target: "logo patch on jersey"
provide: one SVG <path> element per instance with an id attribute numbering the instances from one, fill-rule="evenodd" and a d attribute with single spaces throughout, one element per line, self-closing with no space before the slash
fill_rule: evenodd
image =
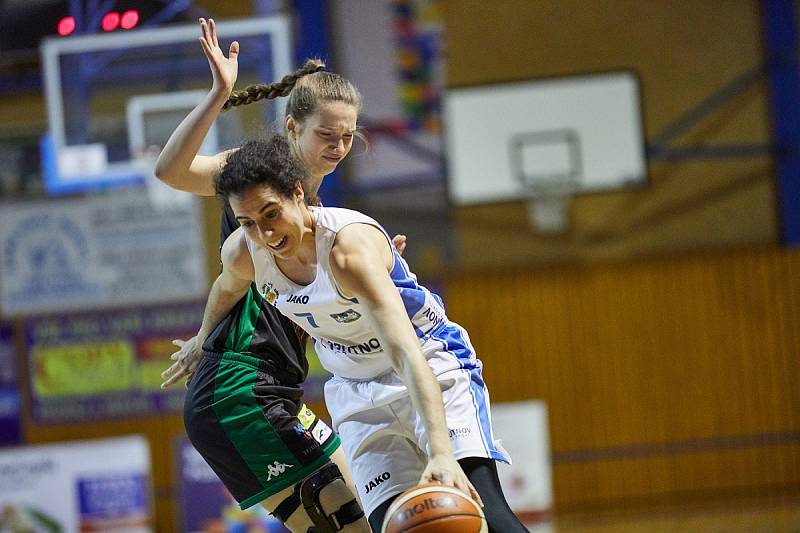
<path id="1" fill-rule="evenodd" d="M 349 309 L 339 314 L 331 314 L 330 316 L 335 320 L 340 323 L 349 323 L 358 320 L 362 315 L 353 309 Z"/>
<path id="2" fill-rule="evenodd" d="M 275 302 L 278 298 L 279 294 L 277 290 L 272 284 L 273 283 L 268 282 L 263 285 L 261 289 L 261 294 L 269 304 L 275 305 Z"/>
<path id="3" fill-rule="evenodd" d="M 309 296 L 307 295 L 293 295 L 295 294 L 287 296 L 287 303 L 303 304 L 307 304 L 309 300 Z"/>

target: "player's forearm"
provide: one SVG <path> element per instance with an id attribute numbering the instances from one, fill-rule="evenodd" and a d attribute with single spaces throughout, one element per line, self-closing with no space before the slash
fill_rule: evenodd
<path id="1" fill-rule="evenodd" d="M 215 88 L 210 91 L 205 99 L 193 109 L 174 131 L 163 148 L 157 160 L 155 168 L 155 175 L 162 181 L 169 185 L 182 190 L 190 187 L 191 183 L 186 183 L 191 177 L 189 170 L 191 165 L 212 125 L 229 95 L 224 91 Z"/>
<path id="2" fill-rule="evenodd" d="M 422 417 L 430 442 L 432 455 L 445 454 L 452 454 L 441 391 L 438 382 L 420 349 L 417 338 L 413 333 L 406 317 L 392 308 L 383 308 L 379 304 L 371 309 L 371 314 L 378 331 L 379 337 L 395 369 L 409 390 L 413 405 Z"/>
<path id="3" fill-rule="evenodd" d="M 207 301 L 201 326 L 197 334 L 197 343 L 201 346 L 217 325 L 233 308 L 239 300 L 243 297 L 247 290 L 229 289 L 224 287 L 220 275 L 212 285 Z"/>
<path id="4" fill-rule="evenodd" d="M 452 454 L 452 448 L 449 438 L 449 432 L 446 421 L 441 389 L 432 371 L 419 350 L 417 354 L 408 354 L 404 357 L 405 361 L 401 366 L 401 377 L 409 390 L 413 404 L 422 417 L 427 431 L 431 447 L 431 455 Z"/>

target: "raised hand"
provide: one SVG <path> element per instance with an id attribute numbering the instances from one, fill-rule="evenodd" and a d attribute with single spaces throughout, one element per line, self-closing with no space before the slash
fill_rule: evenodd
<path id="1" fill-rule="evenodd" d="M 206 20 L 200 17 L 201 35 L 199 39 L 204 52 L 208 60 L 213 76 L 213 89 L 223 92 L 225 95 L 229 95 L 233 88 L 238 75 L 238 65 L 239 43 L 235 41 L 231 43 L 227 58 L 220 48 L 213 19 Z"/>
<path id="2" fill-rule="evenodd" d="M 169 357 L 175 362 L 160 375 L 164 380 L 161 385 L 162 389 L 166 388 L 178 381 L 183 377 L 189 377 L 196 369 L 203 356 L 202 346 L 198 346 L 196 337 L 192 337 L 187 342 L 179 339 L 173 340 L 172 343 L 180 349 L 174 353 Z"/>

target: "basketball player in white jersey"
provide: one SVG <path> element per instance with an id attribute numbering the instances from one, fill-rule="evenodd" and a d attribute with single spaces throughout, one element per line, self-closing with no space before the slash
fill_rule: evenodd
<path id="1" fill-rule="evenodd" d="M 527 531 L 509 509 L 497 479 L 495 460 L 511 461 L 492 435 L 488 393 L 481 376 L 481 365 L 464 329 L 447 319 L 441 299 L 419 284 L 376 221 L 353 210 L 307 206 L 302 184 L 304 172 L 293 157 L 287 138 L 276 136 L 268 140 L 250 141 L 230 156 L 215 182 L 215 191 L 227 201 L 241 225 L 226 241 L 222 250 L 223 271 L 213 284 L 198 339 L 204 339 L 254 282 L 262 296 L 311 335 L 322 365 L 334 375 L 325 388 L 326 401 L 335 429 L 339 432 L 359 495 L 372 528 L 378 532 L 388 506 L 397 495 L 420 482 L 437 481 L 457 487 L 485 505 L 490 531 Z"/>

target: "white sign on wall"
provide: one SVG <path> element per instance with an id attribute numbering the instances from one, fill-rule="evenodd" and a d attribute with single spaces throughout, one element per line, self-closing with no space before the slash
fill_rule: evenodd
<path id="1" fill-rule="evenodd" d="M 550 455 L 547 408 L 543 401 L 524 401 L 520 402 L 497 403 L 492 405 L 492 419 L 495 436 L 512 457 L 513 465 L 498 462 L 498 473 L 505 496 L 513 511 L 530 522 L 546 519 L 549 515 L 553 504 L 552 483 L 552 471 Z"/>
<path id="2" fill-rule="evenodd" d="M 155 208 L 142 188 L 80 198 L 8 204 L 0 207 L 0 307 L 4 316 L 12 316 L 182 301 L 203 298 L 207 290 L 204 248 L 201 231 L 201 214 L 197 200 L 165 210 Z"/>
<path id="3" fill-rule="evenodd" d="M 111 533 L 152 533 L 152 490 L 149 449 L 147 442 L 143 437 L 127 437 L 5 449 L 0 454 L 0 531 L 21 531 L 77 533 L 87 531 L 101 531 Z"/>

